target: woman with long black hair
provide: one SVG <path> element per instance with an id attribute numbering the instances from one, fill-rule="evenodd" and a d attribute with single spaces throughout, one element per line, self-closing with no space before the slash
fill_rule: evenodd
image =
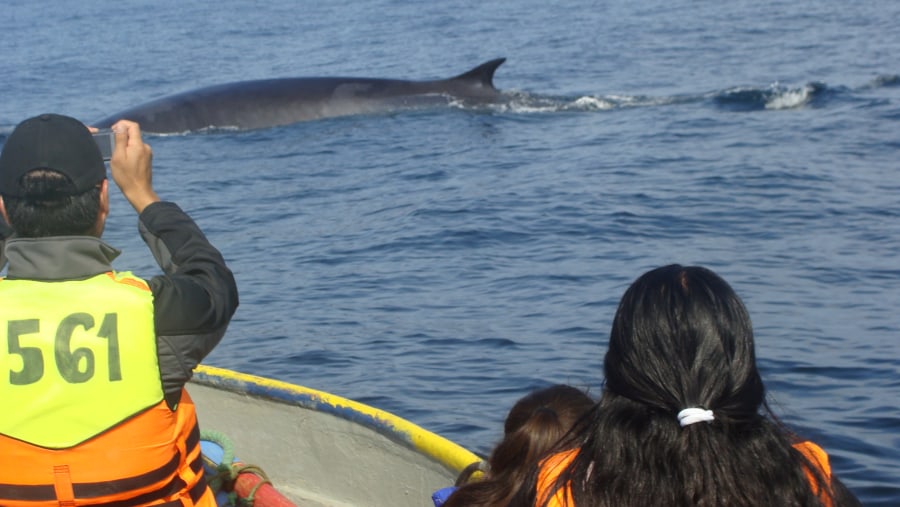
<path id="1" fill-rule="evenodd" d="M 765 391 L 756 363 L 751 322 L 744 304 L 724 280 L 706 268 L 671 265 L 646 272 L 628 288 L 617 309 L 604 362 L 605 382 L 600 402 L 568 435 L 522 486 L 510 505 L 537 506 L 825 506 L 860 505 L 831 471 L 827 455 L 821 448 L 792 434 L 772 413 L 765 401 Z"/>

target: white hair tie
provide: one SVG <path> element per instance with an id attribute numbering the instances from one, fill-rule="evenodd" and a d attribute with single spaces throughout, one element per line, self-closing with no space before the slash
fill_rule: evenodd
<path id="1" fill-rule="evenodd" d="M 699 422 L 710 422 L 715 419 L 712 410 L 708 410 L 694 407 L 695 408 L 687 408 L 680 411 L 677 416 L 680 426 L 683 427 Z"/>

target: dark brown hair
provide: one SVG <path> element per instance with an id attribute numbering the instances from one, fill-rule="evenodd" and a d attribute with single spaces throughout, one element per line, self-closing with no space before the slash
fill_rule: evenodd
<path id="1" fill-rule="evenodd" d="M 568 385 L 555 385 L 532 392 L 521 399 L 511 408 L 504 425 L 504 438 L 493 450 L 488 460 L 484 479 L 465 483 L 449 497 L 443 507 L 480 506 L 494 506 L 505 505 L 513 493 L 518 489 L 529 472 L 584 414 L 590 410 L 595 403 L 584 391 Z M 476 467 L 469 467 L 456 483 L 465 482 Z"/>

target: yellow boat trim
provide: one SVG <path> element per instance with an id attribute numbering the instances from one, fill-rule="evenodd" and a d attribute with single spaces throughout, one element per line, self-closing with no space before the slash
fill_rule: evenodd
<path id="1" fill-rule="evenodd" d="M 325 392 L 276 380 L 205 365 L 199 365 L 191 382 L 278 401 L 332 414 L 361 424 L 397 441 L 403 442 L 457 473 L 470 464 L 482 460 L 477 455 L 455 443 L 391 413 L 345 398 Z"/>

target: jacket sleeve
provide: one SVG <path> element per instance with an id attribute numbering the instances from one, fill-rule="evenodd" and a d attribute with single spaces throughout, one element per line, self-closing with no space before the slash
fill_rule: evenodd
<path id="1" fill-rule="evenodd" d="M 182 387 L 191 378 L 193 370 L 220 341 L 238 305 L 238 294 L 235 280 L 222 255 L 207 239 L 195 222 L 174 203 L 158 202 L 146 207 L 139 218 L 140 233 L 164 273 L 148 281 L 154 298 L 154 319 L 157 338 L 157 349 L 162 383 L 167 401 L 173 408 L 180 398 Z"/>

